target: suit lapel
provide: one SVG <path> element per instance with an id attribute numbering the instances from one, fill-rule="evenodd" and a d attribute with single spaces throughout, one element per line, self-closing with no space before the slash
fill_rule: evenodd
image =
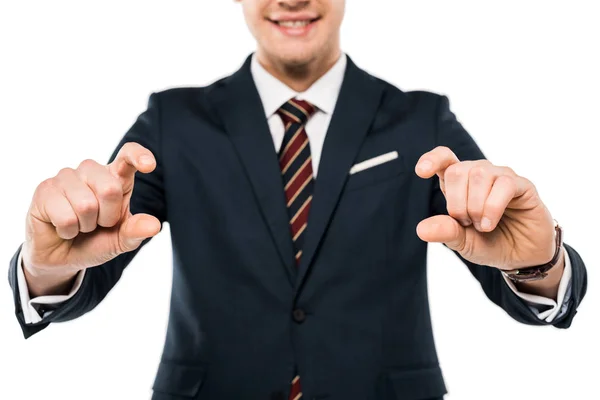
<path id="1" fill-rule="evenodd" d="M 296 282 L 296 293 L 298 294 L 315 255 L 339 198 L 350 169 L 378 109 L 382 94 L 383 85 L 365 72 L 359 69 L 349 58 L 342 86 L 324 143 L 316 181 L 313 200 L 309 214 L 306 234 L 303 246 L 303 252 Z"/>
<path id="2" fill-rule="evenodd" d="M 227 132 L 239 155 L 253 188 L 256 199 L 275 243 L 291 284 L 293 285 L 297 272 L 281 175 L 276 152 L 261 100 L 251 75 L 250 68 L 251 55 L 238 71 L 222 81 L 220 86 L 211 95 L 212 102 L 223 121 Z"/>
<path id="3" fill-rule="evenodd" d="M 254 193 L 286 271 L 291 284 L 295 285 L 297 294 L 305 279 L 338 201 L 349 171 L 378 109 L 383 89 L 383 85 L 355 65 L 349 57 L 343 83 L 324 143 L 307 228 L 300 266 L 296 266 L 285 198 L 277 156 L 259 95 L 250 72 L 250 56 L 237 72 L 221 81 L 210 94 L 210 99 L 240 157 L 253 188 Z"/>

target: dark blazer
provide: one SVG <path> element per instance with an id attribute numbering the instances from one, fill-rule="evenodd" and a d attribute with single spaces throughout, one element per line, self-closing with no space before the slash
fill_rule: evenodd
<path id="1" fill-rule="evenodd" d="M 358 68 L 350 59 L 322 153 L 301 262 L 296 268 L 277 156 L 250 69 L 249 57 L 239 71 L 207 87 L 173 89 L 151 95 L 148 108 L 121 140 L 110 161 L 125 142 L 135 141 L 152 150 L 159 164 L 152 174 L 137 176 L 131 202 L 131 213 L 149 213 L 170 224 L 173 250 L 173 277 L 170 316 L 164 350 L 153 388 L 153 399 L 252 400 L 285 399 L 296 367 L 301 375 L 304 399 L 412 400 L 442 397 L 446 391 L 433 340 L 427 293 L 426 244 L 416 236 L 416 225 L 426 217 L 447 212 L 437 178 L 425 180 L 416 175 L 413 168 L 421 155 L 439 145 L 449 146 L 461 160 L 483 159 L 484 155 L 451 111 L 446 97 L 424 92 L 404 92 Z M 80 292 L 40 323 L 25 326 L 16 286 L 16 254 L 12 261 L 9 274 L 15 297 L 16 313 L 26 338 L 55 322 L 72 320 L 93 309 L 113 287 L 137 250 L 87 271 Z M 523 324 L 544 325 L 507 286 L 498 270 L 463 260 L 490 299 Z M 565 244 L 573 265 L 572 297 L 566 315 L 552 323 L 559 328 L 568 328 L 586 291 L 585 266 L 576 250 Z M 349 176 L 352 164 L 396 150 L 399 158 Z"/>

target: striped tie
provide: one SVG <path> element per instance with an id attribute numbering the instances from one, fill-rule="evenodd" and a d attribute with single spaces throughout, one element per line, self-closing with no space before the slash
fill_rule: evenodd
<path id="1" fill-rule="evenodd" d="M 308 137 L 305 130 L 305 125 L 310 117 L 317 110 L 309 102 L 291 99 L 277 111 L 285 126 L 285 133 L 279 156 L 279 162 L 282 173 L 285 192 L 295 253 L 296 264 L 299 265 L 302 253 L 302 247 L 310 208 L 313 196 L 314 184 L 312 161 Z M 295 376 L 291 383 L 291 389 L 289 400 L 299 400 L 302 396 L 299 376 Z"/>

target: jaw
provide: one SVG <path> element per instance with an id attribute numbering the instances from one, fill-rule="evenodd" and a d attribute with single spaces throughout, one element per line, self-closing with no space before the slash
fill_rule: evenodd
<path id="1" fill-rule="evenodd" d="M 339 56 L 340 48 L 339 34 L 335 35 L 330 31 L 337 26 L 336 15 L 322 9 L 312 8 L 292 12 L 280 9 L 275 9 L 264 13 L 259 23 L 255 25 L 258 44 L 258 53 L 262 54 L 263 64 L 268 63 L 274 68 L 282 71 L 289 68 L 295 69 L 322 70 L 322 64 L 331 64 L 331 60 Z"/>
<path id="2" fill-rule="evenodd" d="M 284 60 L 291 65 L 300 65 L 308 62 L 318 54 L 315 53 L 321 53 L 326 44 L 324 36 L 324 28 L 326 28 L 325 21 L 319 16 L 300 16 L 278 19 L 266 19 L 265 24 L 265 36 L 262 41 L 265 48 L 274 57 Z"/>

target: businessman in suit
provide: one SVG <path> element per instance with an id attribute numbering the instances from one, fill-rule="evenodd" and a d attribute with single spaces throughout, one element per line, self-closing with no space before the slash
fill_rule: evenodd
<path id="1" fill-rule="evenodd" d="M 450 110 L 447 97 L 425 92 L 405 92 L 361 70 L 340 48 L 339 32 L 344 13 L 343 0 L 240 0 L 247 22 L 258 48 L 235 73 L 206 87 L 173 89 L 151 95 L 147 109 L 124 136 L 106 166 L 87 159 L 75 169 L 66 168 L 37 186 L 27 217 L 27 237 L 10 262 L 9 280 L 14 292 L 16 315 L 26 338 L 57 322 L 72 320 L 92 310 L 107 295 L 137 252 L 169 221 L 173 246 L 173 285 L 166 343 L 153 387 L 155 400 L 296 399 L 441 399 L 446 392 L 433 341 L 426 286 L 426 252 L 429 241 L 443 243 L 464 262 L 490 299 L 519 322 L 568 328 L 586 291 L 586 267 L 576 251 L 562 241 L 561 230 L 540 198 L 533 183 L 508 168 L 490 163 Z"/>

